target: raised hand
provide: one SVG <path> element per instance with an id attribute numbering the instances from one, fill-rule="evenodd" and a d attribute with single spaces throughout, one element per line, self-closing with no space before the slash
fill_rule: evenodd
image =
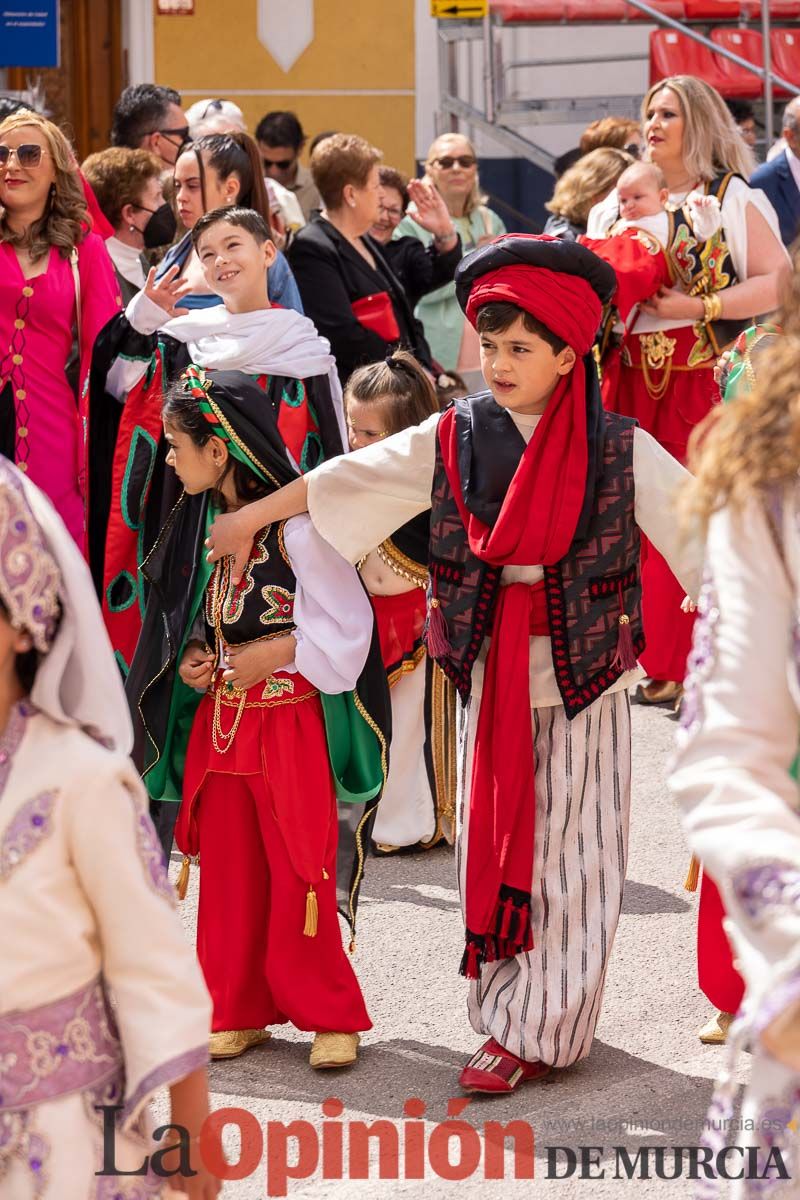
<path id="1" fill-rule="evenodd" d="M 418 179 L 411 179 L 408 184 L 409 196 L 415 207 L 415 211 L 409 211 L 408 215 L 419 225 L 427 231 L 433 234 L 437 241 L 454 240 L 456 235 L 452 218 L 440 193 L 431 183 Z"/>
<path id="2" fill-rule="evenodd" d="M 189 310 L 176 306 L 181 298 L 191 291 L 191 284 L 178 280 L 179 267 L 173 265 L 160 280 L 156 280 L 156 268 L 151 268 L 148 274 L 143 291 L 150 300 L 161 308 L 171 317 L 185 315 Z"/>

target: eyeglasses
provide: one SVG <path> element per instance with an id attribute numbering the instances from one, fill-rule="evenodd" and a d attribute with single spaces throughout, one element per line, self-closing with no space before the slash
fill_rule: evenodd
<path id="1" fill-rule="evenodd" d="M 171 140 L 173 136 L 180 138 L 180 145 L 182 146 L 191 141 L 190 130 L 188 125 L 172 128 L 160 128 L 150 131 L 161 134 Z"/>
<path id="2" fill-rule="evenodd" d="M 387 217 L 398 220 L 402 219 L 404 213 L 402 208 L 390 207 L 380 204 L 379 213 Z"/>
<path id="3" fill-rule="evenodd" d="M 641 145 L 638 143 L 632 143 L 624 146 L 624 151 L 636 159 L 640 158 L 642 149 Z"/>
<path id="4" fill-rule="evenodd" d="M 24 169 L 34 168 L 40 165 L 43 155 L 50 153 L 38 144 L 22 144 L 15 148 L 0 144 L 0 167 L 6 166 L 9 162 L 12 154 L 16 157 L 18 165 Z"/>
<path id="5" fill-rule="evenodd" d="M 459 156 L 445 156 L 434 160 L 440 168 L 447 170 L 451 169 L 456 165 L 466 169 L 474 167 L 477 161 L 475 155 L 463 155 Z"/>
<path id="6" fill-rule="evenodd" d="M 268 170 L 272 168 L 283 170 L 287 170 L 296 162 L 296 158 L 292 158 L 279 160 L 271 160 L 262 156 L 263 169 Z"/>

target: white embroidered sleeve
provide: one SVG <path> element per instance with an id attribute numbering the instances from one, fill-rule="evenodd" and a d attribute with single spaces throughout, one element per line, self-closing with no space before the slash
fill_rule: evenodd
<path id="1" fill-rule="evenodd" d="M 373 615 L 371 604 L 355 570 L 317 531 L 307 515 L 288 520 L 284 532 L 285 544 L 297 582 L 294 607 L 295 637 L 297 645 L 294 668 L 325 694 L 336 694 L 353 689 L 365 665 L 372 637 Z"/>

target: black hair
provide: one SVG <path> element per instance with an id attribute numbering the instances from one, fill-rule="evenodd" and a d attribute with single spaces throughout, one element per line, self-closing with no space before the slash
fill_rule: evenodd
<path id="1" fill-rule="evenodd" d="M 477 315 L 476 326 L 478 333 L 498 333 L 505 332 L 517 318 L 522 317 L 524 326 L 527 331 L 538 336 L 550 346 L 554 354 L 559 354 L 569 344 L 561 338 L 540 321 L 525 310 L 511 302 L 489 302 L 480 307 Z"/>
<path id="2" fill-rule="evenodd" d="M 556 179 L 558 179 L 572 166 L 583 157 L 583 153 L 578 146 L 565 152 L 554 159 L 553 166 L 553 172 Z"/>
<path id="3" fill-rule="evenodd" d="M 326 130 L 316 134 L 309 144 L 309 157 L 311 156 L 318 145 L 323 141 L 329 137 L 335 136 L 340 131 L 334 130 Z"/>
<path id="4" fill-rule="evenodd" d="M 255 132 L 256 139 L 271 147 L 290 146 L 298 153 L 305 141 L 305 135 L 299 120 L 294 112 L 286 111 L 275 111 L 267 114 L 260 120 Z"/>
<path id="5" fill-rule="evenodd" d="M 272 239 L 270 230 L 266 221 L 259 213 L 254 210 L 237 206 L 229 206 L 212 210 L 204 214 L 197 222 L 192 231 L 192 238 L 193 248 L 197 249 L 200 237 L 205 232 L 214 225 L 223 222 L 233 226 L 245 229 L 261 244 Z"/>
<path id="6" fill-rule="evenodd" d="M 27 111 L 34 112 L 38 111 L 32 105 L 8 96 L 0 96 L 0 123 L 8 117 L 20 111 Z"/>
<path id="7" fill-rule="evenodd" d="M 263 217 L 269 229 L 270 203 L 263 176 L 263 167 L 256 143 L 247 133 L 237 132 L 206 135 L 185 146 L 178 157 L 191 152 L 196 156 L 200 178 L 203 208 L 206 209 L 205 169 L 201 152 L 206 152 L 208 166 L 214 169 L 221 180 L 225 180 L 232 174 L 236 174 L 240 182 L 240 189 L 237 199 L 237 207 L 254 210 Z"/>
<path id="8" fill-rule="evenodd" d="M 755 119 L 755 110 L 753 104 L 746 100 L 734 99 L 726 99 L 725 103 L 734 121 L 738 124 L 746 120 Z"/>
<path id="9" fill-rule="evenodd" d="M 179 379 L 166 390 L 162 410 L 162 419 L 188 436 L 196 447 L 203 448 L 214 434 L 214 430 L 202 412 L 196 399 Z M 221 508 L 225 508 L 225 501 L 221 493 L 221 482 L 231 474 L 236 494 L 243 501 L 248 502 L 269 494 L 274 489 L 256 476 L 253 471 L 229 452 L 225 473 L 212 492 L 215 503 Z"/>
<path id="10" fill-rule="evenodd" d="M 181 105 L 180 93 L 171 88 L 149 83 L 144 83 L 124 88 L 113 110 L 111 130 L 111 145 L 138 149 L 143 139 L 155 130 L 165 118 L 170 104 Z"/>

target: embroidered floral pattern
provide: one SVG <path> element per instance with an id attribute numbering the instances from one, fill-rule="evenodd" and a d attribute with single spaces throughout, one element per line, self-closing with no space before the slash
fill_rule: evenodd
<path id="1" fill-rule="evenodd" d="M 4 791 L 13 762 L 14 757 L 23 739 L 28 719 L 36 710 L 27 702 L 23 701 L 12 709 L 5 729 L 0 740 L 0 797 Z"/>
<path id="2" fill-rule="evenodd" d="M 736 873 L 732 880 L 734 892 L 749 918 L 755 922 L 770 918 L 776 908 L 790 908 L 800 912 L 800 870 L 789 861 L 769 861 L 749 866 Z"/>
<path id="3" fill-rule="evenodd" d="M 277 585 L 267 585 L 261 588 L 262 597 L 268 607 L 260 614 L 260 622 L 265 625 L 290 623 L 293 619 L 294 597 L 288 590 Z"/>
<path id="4" fill-rule="evenodd" d="M 169 880 L 163 849 L 159 841 L 151 820 L 141 801 L 134 797 L 137 851 L 144 867 L 146 877 L 153 890 L 172 905 L 176 902 L 175 890 Z"/>
<path id="5" fill-rule="evenodd" d="M 253 572 L 254 568 L 267 562 L 269 558 L 269 551 L 266 546 L 266 541 L 272 525 L 268 525 L 263 530 L 260 536 L 256 538 L 251 554 L 241 580 L 235 585 L 231 583 L 224 599 L 222 617 L 224 625 L 234 624 L 241 618 L 245 600 L 254 587 L 254 581 Z"/>
<path id="6" fill-rule="evenodd" d="M 100 1083 L 120 1069 L 121 1053 L 118 1035 L 107 1007 L 104 989 L 99 978 L 72 994 L 57 1001 L 26 1012 L 10 1013 L 0 1017 L 0 1043 L 4 1051 L 0 1069 L 0 1110 L 34 1105 Z"/>
<path id="7" fill-rule="evenodd" d="M 702 688 L 712 669 L 715 661 L 715 629 L 719 619 L 719 611 L 716 590 L 709 574 L 705 575 L 699 596 L 692 648 L 687 661 L 687 673 L 681 713 L 680 741 L 684 743 L 700 728 L 703 718 Z"/>
<path id="8" fill-rule="evenodd" d="M 59 792 L 44 792 L 23 804 L 12 819 L 2 836 L 0 844 L 0 881 L 4 881 L 38 846 L 52 830 L 52 819 L 53 807 Z"/>
<path id="9" fill-rule="evenodd" d="M 267 680 L 261 696 L 262 700 L 269 700 L 278 699 L 285 695 L 293 695 L 295 691 L 295 685 L 292 679 L 281 677 L 270 676 Z"/>
<path id="10" fill-rule="evenodd" d="M 39 1200 L 43 1196 L 49 1180 L 47 1166 L 50 1155 L 50 1144 L 41 1134 L 30 1128 L 30 1113 L 25 1110 L 11 1113 L 0 1112 L 0 1182 L 8 1170 L 13 1159 L 19 1160 L 26 1164 L 31 1177 L 33 1200 Z"/>

